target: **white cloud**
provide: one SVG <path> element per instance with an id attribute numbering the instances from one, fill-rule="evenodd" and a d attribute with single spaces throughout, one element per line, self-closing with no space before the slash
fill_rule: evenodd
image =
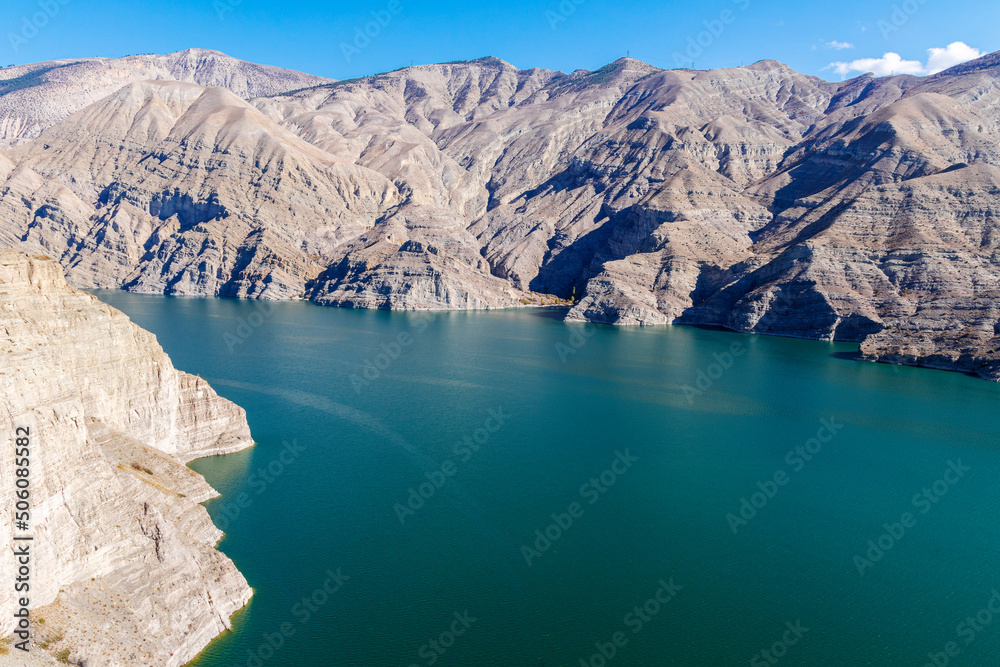
<path id="1" fill-rule="evenodd" d="M 860 59 L 849 62 L 839 62 L 831 63 L 828 67 L 833 68 L 835 72 L 843 77 L 847 76 L 849 72 L 856 71 L 862 73 L 871 72 L 878 76 L 894 74 L 921 74 L 925 71 L 922 62 L 913 60 L 903 60 L 899 54 L 892 52 L 887 52 L 880 58 L 870 58 Z"/>
<path id="2" fill-rule="evenodd" d="M 841 50 L 854 48 L 853 44 L 849 42 L 842 42 L 835 40 L 825 43 L 825 47 L 837 50 Z"/>
<path id="3" fill-rule="evenodd" d="M 883 76 L 893 74 L 910 74 L 919 75 L 934 74 L 950 67 L 981 56 L 982 52 L 961 42 L 955 42 L 944 48 L 928 48 L 928 60 L 926 65 L 916 60 L 903 60 L 899 54 L 894 52 L 885 52 L 881 58 L 867 58 L 846 62 L 833 62 L 824 69 L 832 69 L 843 78 L 852 72 L 864 73 L 871 72 L 877 76 Z"/>
<path id="4" fill-rule="evenodd" d="M 969 46 L 962 42 L 955 42 L 944 48 L 932 48 L 928 50 L 929 56 L 926 69 L 928 74 L 934 74 L 949 68 L 953 66 L 982 56 L 984 54 L 980 50 Z"/>

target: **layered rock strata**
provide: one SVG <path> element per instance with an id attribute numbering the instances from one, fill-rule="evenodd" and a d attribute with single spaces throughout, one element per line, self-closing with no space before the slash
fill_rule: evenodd
<path id="1" fill-rule="evenodd" d="M 15 487 L 14 433 L 17 428 L 30 429 L 30 497 L 32 651 L 50 653 L 89 667 L 135 665 L 180 666 L 189 661 L 215 636 L 230 627 L 230 617 L 247 602 L 253 592 L 232 562 L 213 547 L 222 536 L 200 503 L 217 495 L 202 477 L 182 464 L 192 458 L 237 451 L 252 444 L 244 410 L 217 395 L 205 381 L 175 369 L 153 335 L 132 323 L 125 315 L 67 284 L 60 266 L 50 258 L 0 250 L 0 381 L 3 391 L 0 426 L 6 445 L 0 453 L 0 486 L 11 498 Z M 0 512 L 0 534 L 5 535 L 0 554 L 0 580 L 14 581 L 13 513 Z M 11 634 L 15 601 L 12 586 L 0 587 L 0 637 Z M 10 646 L 4 659 L 17 661 L 24 654 Z"/>

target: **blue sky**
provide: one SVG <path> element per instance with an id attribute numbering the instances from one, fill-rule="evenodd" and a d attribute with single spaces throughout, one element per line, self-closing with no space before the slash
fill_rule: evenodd
<path id="1" fill-rule="evenodd" d="M 212 48 L 249 61 L 277 65 L 340 79 L 416 64 L 468 59 L 492 54 L 523 68 L 536 66 L 567 71 L 596 68 L 626 54 L 660 67 L 694 66 L 700 69 L 737 66 L 766 58 L 775 58 L 804 73 L 837 80 L 867 68 L 879 73 L 904 72 L 925 73 L 975 54 L 1000 50 L 1000 3 L 990 0 L 849 0 L 838 3 L 777 0 L 714 0 L 694 3 L 672 1 L 620 3 L 603 0 L 525 0 L 445 2 L 422 0 L 359 0 L 352 3 L 248 0 L 101 0 L 4 0 L 0 9 L 0 65 L 99 55 L 117 57 L 135 53 L 165 53 L 192 47 Z M 944 49 L 956 43 L 963 44 L 936 54 L 930 67 L 928 49 Z"/>

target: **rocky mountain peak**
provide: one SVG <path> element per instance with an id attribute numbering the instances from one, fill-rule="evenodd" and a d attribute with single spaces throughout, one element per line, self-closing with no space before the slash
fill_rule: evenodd
<path id="1" fill-rule="evenodd" d="M 997 69 L 1000 68 L 1000 50 L 954 66 L 934 75 L 935 78 L 943 78 L 963 74 L 993 70 L 995 75 Z"/>
<path id="2" fill-rule="evenodd" d="M 37 136 L 47 127 L 133 82 L 147 80 L 167 80 L 189 82 L 197 85 L 225 87 L 241 98 L 248 99 L 330 82 L 332 80 L 284 69 L 241 61 L 219 52 L 205 49 L 190 49 L 165 55 L 134 55 L 119 59 L 99 58 L 53 61 L 13 67 L 0 71 L 0 145 L 17 145 Z"/>

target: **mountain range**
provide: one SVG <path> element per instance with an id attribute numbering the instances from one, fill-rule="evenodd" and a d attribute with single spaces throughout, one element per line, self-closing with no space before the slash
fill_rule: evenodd
<path id="1" fill-rule="evenodd" d="M 721 71 L 665 70 L 625 57 L 595 71 L 521 70 L 497 58 L 413 67 L 343 82 L 240 61 L 214 51 L 194 49 L 170 55 L 58 61 L 0 69 L 0 245 L 55 257 L 76 286 L 171 294 L 282 299 L 299 296 L 333 306 L 400 309 L 471 309 L 571 303 L 566 319 L 624 325 L 677 323 L 720 326 L 743 332 L 860 342 L 866 359 L 961 370 L 1000 380 L 1000 235 L 1000 52 L 925 77 L 865 75 L 838 83 L 803 74 L 773 60 Z"/>

